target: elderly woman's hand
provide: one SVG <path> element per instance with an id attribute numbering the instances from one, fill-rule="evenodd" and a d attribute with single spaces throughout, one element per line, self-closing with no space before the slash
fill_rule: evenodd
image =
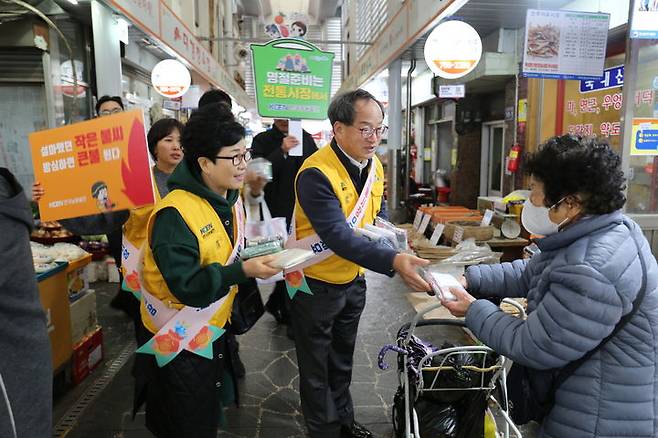
<path id="1" fill-rule="evenodd" d="M 476 299 L 467 292 L 463 288 L 457 287 L 450 287 L 449 289 L 452 294 L 456 299 L 453 301 L 442 300 L 442 305 L 449 310 L 452 315 L 458 317 L 464 317 L 467 312 L 469 307 Z"/>

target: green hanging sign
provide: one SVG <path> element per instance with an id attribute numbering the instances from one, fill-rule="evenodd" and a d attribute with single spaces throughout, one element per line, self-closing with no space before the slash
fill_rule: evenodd
<path id="1" fill-rule="evenodd" d="M 326 52 L 305 41 L 297 39 L 276 39 L 262 45 L 251 44 L 252 62 L 258 112 L 260 116 L 265 117 L 293 119 L 311 119 L 322 120 L 326 119 L 330 97 L 332 72 L 334 53 Z"/>

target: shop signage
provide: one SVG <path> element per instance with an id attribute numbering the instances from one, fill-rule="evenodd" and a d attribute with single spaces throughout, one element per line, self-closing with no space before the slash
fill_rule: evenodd
<path id="1" fill-rule="evenodd" d="M 475 29 L 465 22 L 453 20 L 441 23 L 431 32 L 426 41 L 424 48 L 424 57 L 427 64 L 435 75 L 445 79 L 454 79 L 462 77 L 469 73 L 477 66 L 482 54 L 482 43 L 479 35 Z"/>
<path id="2" fill-rule="evenodd" d="M 528 9 L 526 17 L 526 27 L 523 65 L 522 72 L 527 77 L 540 78 L 563 79 L 571 80 L 576 79 L 599 79 L 603 76 L 603 72 L 606 50 L 610 15 L 606 13 L 592 13 L 555 10 L 557 11 Z"/>
<path id="3" fill-rule="evenodd" d="M 349 76 L 342 81 L 339 93 L 344 91 L 351 90 L 360 86 L 383 69 L 395 59 L 424 33 L 432 23 L 437 21 L 444 14 L 448 8 L 456 8 L 464 4 L 465 0 L 416 0 L 403 2 L 399 9 L 381 31 L 386 38 L 377 38 L 373 44 L 359 58 L 357 64 L 350 69 Z M 428 10 L 433 12 L 428 14 Z"/>
<path id="4" fill-rule="evenodd" d="M 39 204 L 41 219 L 48 221 L 134 208 L 155 203 L 142 110 L 133 110 L 61 127 L 32 133 L 29 137 L 35 178 L 47 189 Z"/>
<path id="5" fill-rule="evenodd" d="M 159 0 L 111 0 L 110 3 L 122 12 L 128 16 L 139 25 L 146 28 L 154 31 L 158 29 L 159 12 L 160 2 Z"/>
<path id="6" fill-rule="evenodd" d="M 163 102 L 163 107 L 164 109 L 177 111 L 181 109 L 181 103 L 180 101 L 172 100 L 166 100 L 164 101 Z"/>
<path id="7" fill-rule="evenodd" d="M 517 120 L 519 123 L 523 123 L 527 121 L 527 115 L 528 99 L 519 99 L 518 103 L 518 107 Z"/>
<path id="8" fill-rule="evenodd" d="M 465 87 L 464 83 L 459 85 L 439 85 L 439 98 L 461 98 L 465 97 Z"/>
<path id="9" fill-rule="evenodd" d="M 159 62 L 153 69 L 151 75 L 151 81 L 156 91 L 164 97 L 173 98 L 179 97 L 185 94 L 189 89 L 191 82 L 191 77 L 189 72 L 185 65 L 174 59 L 167 59 Z"/>
<path id="10" fill-rule="evenodd" d="M 634 0 L 633 9 L 633 16 L 631 25 L 630 36 L 631 38 L 642 39 L 658 39 L 658 2 L 651 0 Z"/>
<path id="11" fill-rule="evenodd" d="M 192 33 L 174 13 L 167 7 L 163 5 L 160 9 L 161 22 L 160 27 L 160 31 L 163 42 L 173 49 L 183 57 L 202 74 L 208 78 L 216 78 L 219 67 L 212 55 L 197 39 Z"/>
<path id="12" fill-rule="evenodd" d="M 326 119 L 330 96 L 334 53 L 326 52 L 305 41 L 296 39 L 278 39 L 262 45 L 256 44 L 251 45 L 255 87 L 258 113 L 263 117 L 298 119 L 313 119 L 322 120 Z"/>
<path id="13" fill-rule="evenodd" d="M 624 65 L 620 65 L 614 67 L 605 69 L 604 72 L 603 77 L 599 79 L 580 80 L 580 93 L 587 93 L 593 91 L 619 87 L 623 86 L 624 80 Z"/>
<path id="14" fill-rule="evenodd" d="M 228 93 L 241 105 L 246 108 L 253 106 L 252 100 L 234 79 L 232 75 L 222 67 L 209 51 L 198 40 L 182 21 L 169 7 L 163 0 L 105 0 L 111 5 L 140 27 L 144 31 L 158 40 L 188 62 L 190 66 L 209 82 L 220 87 Z"/>
<path id="15" fill-rule="evenodd" d="M 658 155 L 658 119 L 639 118 L 637 119 L 633 119 L 631 142 L 631 155 L 647 155 L 654 156 Z"/>
<path id="16" fill-rule="evenodd" d="M 505 120 L 509 121 L 514 119 L 514 106 L 508 106 L 510 107 L 505 107 L 504 114 Z"/>

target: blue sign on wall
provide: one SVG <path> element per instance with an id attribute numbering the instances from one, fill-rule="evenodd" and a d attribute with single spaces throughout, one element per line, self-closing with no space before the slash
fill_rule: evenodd
<path id="1" fill-rule="evenodd" d="M 635 147 L 639 150 L 647 150 L 658 151 L 658 130 L 652 129 L 646 129 L 642 130 L 638 130 L 636 134 L 636 142 Z"/>
<path id="2" fill-rule="evenodd" d="M 623 86 L 624 80 L 624 66 L 622 65 L 617 66 L 605 69 L 602 78 L 596 79 L 580 80 L 580 92 L 584 93 L 618 87 Z"/>

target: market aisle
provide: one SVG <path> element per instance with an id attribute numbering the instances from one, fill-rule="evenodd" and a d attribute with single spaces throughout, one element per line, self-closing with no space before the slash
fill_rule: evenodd
<path id="1" fill-rule="evenodd" d="M 299 408 L 298 381 L 294 345 L 285 335 L 285 327 L 277 326 L 271 316 L 265 315 L 249 333 L 240 337 L 241 355 L 247 369 L 247 377 L 240 382 L 241 408 L 230 408 L 227 413 L 228 423 L 219 436 L 256 437 L 275 437 L 304 436 L 301 414 Z M 390 407 L 397 384 L 397 378 L 392 370 L 384 372 L 377 369 L 377 356 L 382 345 L 394 341 L 398 327 L 411 317 L 411 307 L 400 292 L 403 283 L 373 273 L 368 279 L 369 288 L 368 301 L 361 323 L 355 356 L 353 394 L 358 418 L 379 436 L 391 436 Z M 78 423 L 66 437 L 151 437 L 145 429 L 143 412 L 133 422 L 130 417 L 132 398 L 132 378 L 130 371 L 132 364 L 131 359 L 119 371 L 107 387 L 83 412 Z M 57 422 L 95 380 L 102 376 L 109 365 L 132 339 L 132 329 L 128 320 L 123 315 L 108 307 L 108 303 L 117 285 L 97 282 L 99 321 L 104 327 L 106 362 L 80 386 L 61 397 L 55 404 L 55 421 Z"/>
<path id="2" fill-rule="evenodd" d="M 247 370 L 247 376 L 240 383 L 241 407 L 227 410 L 228 423 L 220 433 L 219 437 L 305 437 L 299 403 L 296 357 L 293 342 L 285 337 L 285 327 L 278 327 L 271 316 L 265 315 L 249 333 L 240 337 L 241 355 Z M 357 419 L 373 431 L 377 437 L 392 437 L 391 406 L 398 382 L 395 372 L 395 354 L 389 354 L 386 361 L 392 365 L 388 371 L 380 371 L 377 366 L 377 357 L 382 345 L 394 342 L 398 328 L 413 317 L 413 310 L 403 293 L 404 287 L 400 280 L 368 273 L 368 301 L 359 329 L 352 387 Z M 108 385 L 81 415 L 79 421 L 66 436 L 73 438 L 103 437 L 122 438 L 152 437 L 145 429 L 143 411 L 133 422 L 131 418 L 132 382 L 130 359 L 118 372 Z M 132 339 L 127 320 L 106 305 L 114 291 L 115 285 L 95 284 L 96 289 L 103 298 L 98 302 L 99 318 L 107 334 L 105 344 L 107 354 L 105 364 L 85 381 L 86 388 L 93 385 L 93 381 L 101 377 L 108 366 Z M 455 341 L 465 336 L 457 330 L 449 328 L 434 329 L 426 338 L 437 344 L 444 339 Z M 71 406 L 85 389 L 74 388 L 75 398 L 70 393 L 57 401 L 55 421 Z M 114 333 L 111 341 L 108 333 Z"/>

